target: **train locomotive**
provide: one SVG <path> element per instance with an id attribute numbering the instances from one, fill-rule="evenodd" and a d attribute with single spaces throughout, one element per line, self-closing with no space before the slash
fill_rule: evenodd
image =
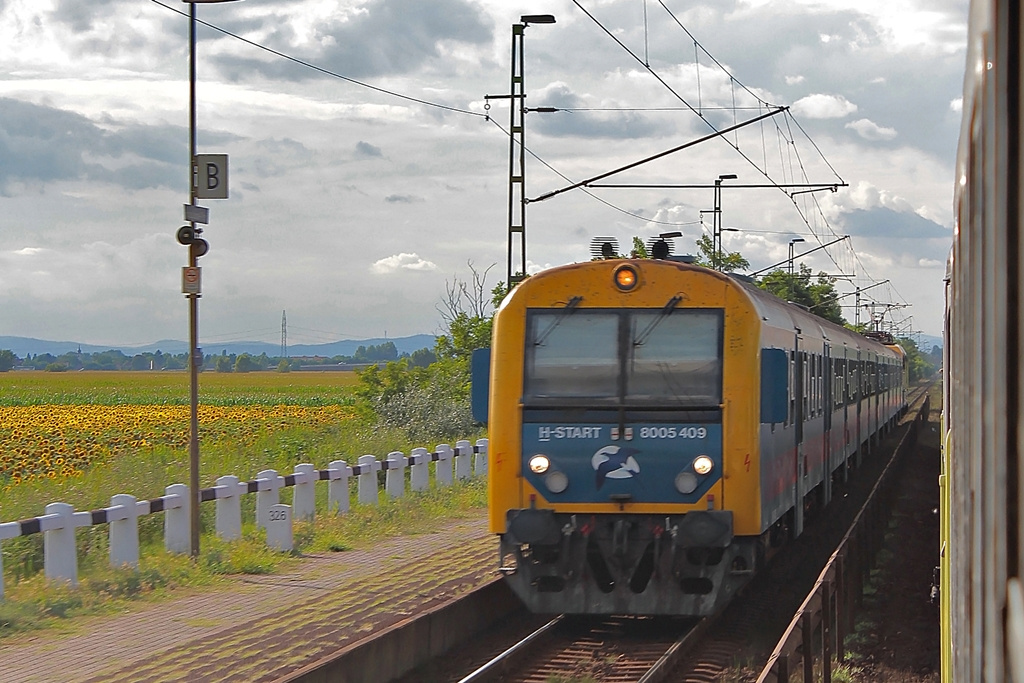
<path id="1" fill-rule="evenodd" d="M 906 408 L 905 356 L 897 344 L 886 345 L 826 321 L 737 277 L 672 259 L 608 259 L 555 267 L 527 278 L 514 289 L 496 312 L 490 356 L 475 360 L 474 387 L 485 383 L 489 436 L 489 527 L 500 539 L 500 570 L 529 609 L 537 613 L 707 615 L 721 608 L 785 539 L 802 533 L 806 509 L 829 502 L 835 482 L 842 481 Z M 474 409 L 484 410 L 482 394 Z"/>

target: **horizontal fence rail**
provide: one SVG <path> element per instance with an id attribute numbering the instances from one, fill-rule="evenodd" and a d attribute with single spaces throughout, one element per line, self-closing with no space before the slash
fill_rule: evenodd
<path id="1" fill-rule="evenodd" d="M 261 470 L 253 481 L 242 481 L 235 475 L 219 476 L 214 486 L 201 489 L 201 502 L 216 502 L 215 532 L 223 540 L 236 540 L 242 537 L 241 497 L 256 493 L 255 524 L 267 531 L 267 544 L 280 550 L 292 550 L 292 519 L 312 520 L 315 514 L 316 482 L 328 481 L 327 514 L 343 514 L 350 510 L 350 479 L 356 478 L 356 495 L 359 505 L 379 504 L 380 491 L 378 473 L 385 472 L 384 491 L 389 498 L 401 498 L 405 493 L 407 481 L 410 491 L 422 491 L 430 488 L 430 464 L 434 463 L 434 481 L 437 486 L 451 486 L 455 481 L 486 476 L 488 439 L 478 439 L 475 444 L 462 439 L 454 445 L 438 444 L 432 452 L 425 448 L 414 448 L 408 456 L 395 450 L 381 460 L 370 454 L 360 456 L 354 466 L 335 459 L 324 470 L 307 463 L 296 465 L 293 474 L 280 475 L 276 470 Z M 111 567 L 139 567 L 138 517 L 164 512 L 164 544 L 168 552 L 185 554 L 190 550 L 190 498 L 188 485 L 178 483 L 166 486 L 165 495 L 149 500 L 139 500 L 128 494 L 112 495 L 110 506 L 92 511 L 75 511 L 72 505 L 62 502 L 49 503 L 41 516 L 0 524 L 0 541 L 40 533 L 44 534 L 44 572 L 47 579 L 78 584 L 77 551 L 74 532 L 78 528 L 105 524 L 109 525 L 109 558 Z M 280 505 L 280 490 L 287 487 L 293 487 L 292 506 Z M 4 596 L 2 552 L 0 552 L 0 599 Z"/>

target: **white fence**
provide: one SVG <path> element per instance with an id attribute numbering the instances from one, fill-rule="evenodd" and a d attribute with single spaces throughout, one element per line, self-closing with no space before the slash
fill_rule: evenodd
<path id="1" fill-rule="evenodd" d="M 255 524 L 267 530 L 267 544 L 280 550 L 292 550 L 292 519 L 313 519 L 315 512 L 316 482 L 328 481 L 328 514 L 346 513 L 350 506 L 350 478 L 357 479 L 357 499 L 360 504 L 375 505 L 379 502 L 378 472 L 385 471 L 385 492 L 391 499 L 404 496 L 407 480 L 412 491 L 424 490 L 430 487 L 429 464 L 435 463 L 435 484 L 441 486 L 487 473 L 487 439 L 479 439 L 475 445 L 464 439 L 454 446 L 439 444 L 432 453 L 425 448 L 414 448 L 408 457 L 396 450 L 380 461 L 373 455 L 362 455 L 352 467 L 342 460 L 332 461 L 327 468 L 318 470 L 311 464 L 298 464 L 292 474 L 282 476 L 274 470 L 262 470 L 253 481 L 242 481 L 232 474 L 218 478 L 215 486 L 201 490 L 201 502 L 216 501 L 216 535 L 223 540 L 237 540 L 242 534 L 241 496 L 256 493 Z M 44 533 L 44 571 L 47 578 L 78 584 L 78 574 L 75 529 L 100 524 L 109 524 L 109 565 L 139 567 L 138 516 L 164 512 L 164 542 L 168 552 L 187 553 L 190 549 L 190 498 L 187 484 L 173 484 L 165 488 L 165 495 L 152 500 L 138 500 L 130 494 L 115 494 L 109 507 L 97 510 L 76 512 L 67 502 L 48 503 L 42 516 L 13 522 L 0 523 L 0 541 L 38 533 Z M 280 505 L 280 489 L 293 486 L 292 506 Z M 2 555 L 0 551 L 0 599 L 4 594 Z"/>

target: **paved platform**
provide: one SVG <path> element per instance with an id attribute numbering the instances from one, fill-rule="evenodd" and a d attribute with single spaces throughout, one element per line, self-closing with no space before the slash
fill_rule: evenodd
<path id="1" fill-rule="evenodd" d="M 0 678 L 4 683 L 215 682 L 228 681 L 247 682 L 272 681 L 363 637 L 419 612 L 472 590 L 497 576 L 497 542 L 487 531 L 483 511 L 478 518 L 449 521 L 436 533 L 386 539 L 372 549 L 308 555 L 285 574 L 240 577 L 229 587 L 130 606 L 124 614 L 72 619 L 65 628 L 26 633 L 0 642 Z"/>

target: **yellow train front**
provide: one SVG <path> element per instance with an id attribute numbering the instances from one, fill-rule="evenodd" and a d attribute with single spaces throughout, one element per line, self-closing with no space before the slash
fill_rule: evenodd
<path id="1" fill-rule="evenodd" d="M 719 609 L 752 575 L 772 546 L 802 531 L 805 508 L 828 502 L 833 484 L 902 410 L 902 361 L 895 351 L 825 321 L 731 276 L 670 260 L 602 260 L 553 268 L 526 279 L 508 296 L 495 316 L 488 397 L 490 530 L 500 536 L 501 568 L 514 590 L 533 612 L 559 613 L 705 615 Z"/>

